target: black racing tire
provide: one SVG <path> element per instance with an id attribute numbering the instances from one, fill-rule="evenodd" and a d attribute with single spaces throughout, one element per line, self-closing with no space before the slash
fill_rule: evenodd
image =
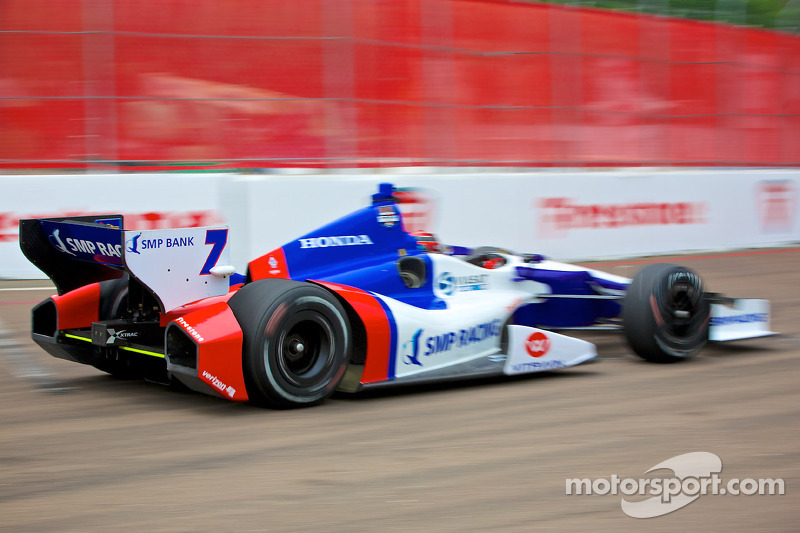
<path id="1" fill-rule="evenodd" d="M 626 292 L 622 312 L 624 334 L 634 352 L 645 360 L 658 363 L 673 363 L 687 359 L 698 353 L 707 342 L 710 312 L 710 306 L 705 296 L 704 285 L 700 277 L 686 267 L 665 263 L 660 263 L 648 266 L 637 273 Z"/>
<path id="2" fill-rule="evenodd" d="M 319 404 L 333 393 L 345 375 L 352 339 L 351 330 L 346 311 L 334 295 L 318 285 L 285 279 L 264 279 L 247 284 L 229 299 L 229 305 L 243 330 L 243 368 L 246 387 L 252 403 L 278 408 L 294 408 Z"/>
<path id="3" fill-rule="evenodd" d="M 127 302 L 129 290 L 129 276 L 126 274 L 119 278 L 100 282 L 100 303 L 99 316 L 100 320 L 111 320 L 123 318 L 129 318 L 127 308 Z"/>

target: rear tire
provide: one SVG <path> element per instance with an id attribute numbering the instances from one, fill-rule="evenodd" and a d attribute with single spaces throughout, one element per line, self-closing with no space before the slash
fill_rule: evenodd
<path id="1" fill-rule="evenodd" d="M 672 363 L 692 357 L 704 346 L 708 338 L 710 307 L 706 299 L 702 280 L 689 269 L 674 264 L 655 264 L 642 269 L 633 279 L 626 293 L 622 313 L 624 333 L 629 344 L 635 353 L 647 361 L 662 363 Z"/>
<path id="2" fill-rule="evenodd" d="M 97 352 L 92 363 L 92 366 L 121 380 L 143 379 L 145 375 L 144 365 L 136 364 L 136 359 L 129 356 L 121 354 L 118 348 L 113 346 L 95 347 Z M 112 320 L 130 318 L 127 307 L 129 288 L 129 277 L 126 275 L 117 279 L 100 282 L 100 303 L 99 316 L 100 320 Z"/>
<path id="3" fill-rule="evenodd" d="M 351 345 L 351 331 L 346 312 L 335 296 L 317 285 L 284 279 L 266 279 L 247 284 L 229 299 L 229 304 L 243 331 L 243 369 L 248 395 L 254 403 L 280 408 L 302 407 L 318 404 L 331 395 L 344 377 Z"/>

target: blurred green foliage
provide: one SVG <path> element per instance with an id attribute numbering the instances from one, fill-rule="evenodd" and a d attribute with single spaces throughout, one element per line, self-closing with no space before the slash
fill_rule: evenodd
<path id="1" fill-rule="evenodd" d="M 785 31 L 800 32 L 800 0 L 543 0 L 544 2 L 597 8 L 622 10 L 659 15 L 713 21 L 732 24 L 752 26 Z"/>

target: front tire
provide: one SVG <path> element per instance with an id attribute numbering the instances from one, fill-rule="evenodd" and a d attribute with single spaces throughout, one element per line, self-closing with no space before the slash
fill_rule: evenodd
<path id="1" fill-rule="evenodd" d="M 655 264 L 642 269 L 633 279 L 626 293 L 622 310 L 623 328 L 627 341 L 635 353 L 647 361 L 662 363 L 672 363 L 692 357 L 704 346 L 708 338 L 710 307 L 706 299 L 702 280 L 689 269 L 674 264 Z"/>
<path id="2" fill-rule="evenodd" d="M 248 394 L 253 402 L 279 408 L 303 407 L 318 404 L 331 395 L 344 377 L 351 345 L 351 331 L 345 310 L 333 295 L 317 285 L 284 279 L 266 279 L 247 284 L 229 299 L 229 304 L 243 331 L 243 368 Z"/>

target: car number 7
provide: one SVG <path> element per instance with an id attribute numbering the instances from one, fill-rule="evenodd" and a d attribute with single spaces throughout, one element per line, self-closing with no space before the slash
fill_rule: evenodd
<path id="1" fill-rule="evenodd" d="M 217 263 L 227 242 L 228 229 L 214 229 L 206 231 L 205 245 L 213 245 L 203 267 L 200 272 L 200 275 L 211 275 L 210 271 Z"/>

